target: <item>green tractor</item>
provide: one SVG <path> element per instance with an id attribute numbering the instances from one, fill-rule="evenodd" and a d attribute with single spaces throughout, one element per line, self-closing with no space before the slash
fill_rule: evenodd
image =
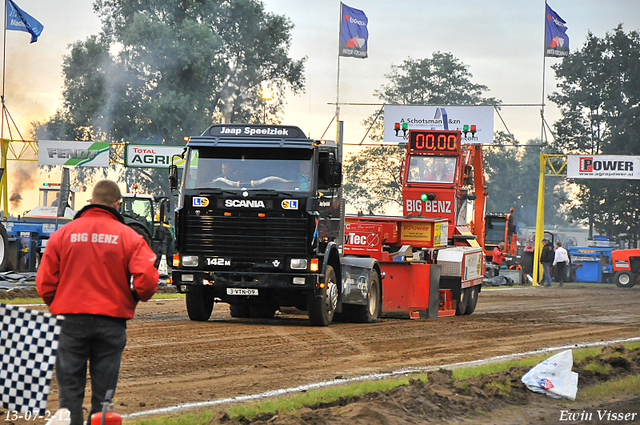
<path id="1" fill-rule="evenodd" d="M 122 194 L 122 201 L 120 205 L 120 212 L 125 219 L 125 223 L 142 236 L 157 256 L 156 267 L 158 267 L 160 263 L 162 255 L 165 255 L 167 266 L 171 267 L 174 249 L 174 233 L 172 227 L 169 223 L 169 199 L 166 197 L 154 197 L 150 195 L 134 193 Z"/>

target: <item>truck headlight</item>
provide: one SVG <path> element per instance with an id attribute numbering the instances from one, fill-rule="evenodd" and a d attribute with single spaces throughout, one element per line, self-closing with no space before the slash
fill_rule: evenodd
<path id="1" fill-rule="evenodd" d="M 194 275 L 190 274 L 185 274 L 181 276 L 181 281 L 184 282 L 193 282 L 194 280 Z"/>
<path id="2" fill-rule="evenodd" d="M 307 259 L 303 258 L 295 258 L 290 260 L 290 267 L 291 269 L 302 270 L 306 270 L 307 268 L 307 263 L 308 265 Z"/>
<path id="3" fill-rule="evenodd" d="M 182 265 L 186 267 L 194 267 L 198 266 L 198 256 L 182 256 Z"/>

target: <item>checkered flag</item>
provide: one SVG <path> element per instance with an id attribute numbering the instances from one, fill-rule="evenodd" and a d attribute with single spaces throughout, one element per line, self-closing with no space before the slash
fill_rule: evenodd
<path id="1" fill-rule="evenodd" d="M 0 303 L 0 352 L 1 356 L 0 381 L 0 406 L 12 411 L 27 412 L 37 415 L 46 409 L 47 397 L 50 391 L 50 382 L 52 378 L 58 344 L 57 340 L 61 330 L 61 323 L 63 317 L 15 306 Z"/>

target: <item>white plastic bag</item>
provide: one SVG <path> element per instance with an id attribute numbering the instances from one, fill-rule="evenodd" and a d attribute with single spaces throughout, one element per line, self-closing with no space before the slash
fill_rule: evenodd
<path id="1" fill-rule="evenodd" d="M 552 398 L 566 398 L 571 400 L 575 400 L 578 387 L 578 373 L 572 372 L 573 361 L 572 350 L 570 349 L 558 353 L 541 362 L 535 366 L 520 379 L 529 390 L 536 392 L 543 393 Z"/>

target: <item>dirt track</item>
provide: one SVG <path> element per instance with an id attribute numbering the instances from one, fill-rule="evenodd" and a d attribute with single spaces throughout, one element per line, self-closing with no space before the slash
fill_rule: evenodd
<path id="1" fill-rule="evenodd" d="M 600 288 L 573 287 L 565 288 L 523 288 L 481 292 L 476 312 L 470 316 L 442 318 L 435 320 L 383 319 L 372 325 L 336 323 L 326 328 L 311 327 L 305 314 L 292 309 L 268 321 L 230 318 L 227 304 L 217 304 L 209 323 L 190 322 L 183 301 L 153 301 L 139 306 L 134 320 L 129 323 L 128 344 L 124 354 L 115 409 L 124 414 L 184 403 L 224 398 L 363 374 L 466 361 L 560 345 L 635 337 L 640 337 L 640 288 L 622 290 L 611 285 Z M 57 409 L 57 389 L 54 381 L 49 401 L 49 410 Z"/>

